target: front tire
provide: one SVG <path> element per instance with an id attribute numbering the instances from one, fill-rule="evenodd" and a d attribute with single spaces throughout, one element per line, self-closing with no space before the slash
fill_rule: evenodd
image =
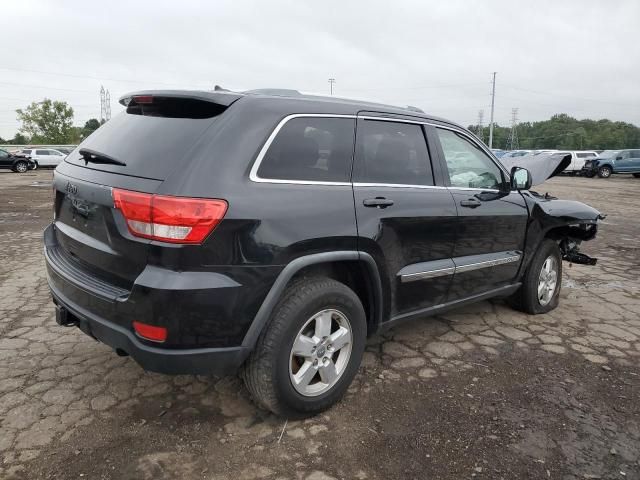
<path id="1" fill-rule="evenodd" d="M 521 287 L 509 299 L 510 305 L 516 309 L 531 314 L 537 314 L 546 313 L 554 309 L 558 306 L 561 287 L 562 273 L 562 259 L 560 250 L 557 243 L 549 239 L 545 239 L 540 245 L 524 275 Z"/>
<path id="2" fill-rule="evenodd" d="M 349 386 L 358 370 L 364 350 L 367 330 L 365 312 L 358 296 L 347 286 L 332 279 L 321 277 L 299 279 L 287 289 L 262 333 L 243 370 L 245 384 L 256 402 L 278 415 L 289 418 L 301 418 L 322 412 L 340 400 Z"/>
<path id="3" fill-rule="evenodd" d="M 608 178 L 612 175 L 612 171 L 611 167 L 607 166 L 603 166 L 599 168 L 598 172 L 598 176 L 601 178 Z"/>
<path id="4" fill-rule="evenodd" d="M 591 171 L 587 171 L 586 173 L 585 171 L 585 176 L 588 178 L 593 178 L 595 176 L 595 172 Z"/>
<path id="5" fill-rule="evenodd" d="M 18 173 L 24 173 L 28 170 L 28 166 L 27 162 L 23 161 L 18 161 L 14 166 L 14 171 Z"/>
<path id="6" fill-rule="evenodd" d="M 640 178 L 640 173 L 633 173 L 633 176 L 636 178 Z"/>

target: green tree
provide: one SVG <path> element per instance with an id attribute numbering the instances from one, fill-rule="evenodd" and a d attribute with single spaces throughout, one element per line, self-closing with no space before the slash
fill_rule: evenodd
<path id="1" fill-rule="evenodd" d="M 70 143 L 73 138 L 73 110 L 66 102 L 58 101 L 54 101 L 45 98 L 42 102 L 33 102 L 25 109 L 20 109 L 16 110 L 18 120 L 23 124 L 19 131 L 31 137 L 31 142 L 36 143 L 42 143 L 61 144 Z"/>
<path id="2" fill-rule="evenodd" d="M 83 138 L 87 137 L 101 126 L 101 125 L 100 121 L 94 118 L 87 120 L 82 130 L 82 134 Z"/>
<path id="3" fill-rule="evenodd" d="M 30 142 L 28 138 L 22 134 L 18 133 L 14 136 L 14 138 L 9 143 L 16 145 L 26 145 Z"/>
<path id="4" fill-rule="evenodd" d="M 548 120 L 537 122 L 524 122 L 517 125 L 519 148 L 526 149 L 592 150 L 635 148 L 640 148 L 640 127 L 624 122 L 614 122 L 607 119 L 597 120 L 586 119 L 578 120 L 566 114 L 555 114 Z M 507 148 L 511 128 L 495 125 L 493 144 L 494 148 Z"/>

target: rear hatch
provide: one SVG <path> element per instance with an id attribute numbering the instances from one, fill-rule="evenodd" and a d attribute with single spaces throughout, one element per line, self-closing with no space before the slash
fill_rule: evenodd
<path id="1" fill-rule="evenodd" d="M 57 169 L 54 178 L 55 200 L 54 241 L 47 245 L 48 258 L 66 272 L 75 275 L 78 284 L 105 283 L 128 291 L 146 264 L 149 239 L 132 235 L 131 225 L 123 215 L 123 209 L 114 209 L 114 193 L 120 190 L 152 194 L 174 172 L 187 167 L 193 154 L 212 126 L 221 119 L 223 112 L 240 96 L 235 94 L 178 92 L 142 92 L 124 97 L 120 101 L 127 106 L 126 112 L 119 114 L 102 126 L 73 151 Z M 128 208 L 135 213 L 135 205 L 128 204 Z M 134 194 L 132 202 L 138 201 Z"/>

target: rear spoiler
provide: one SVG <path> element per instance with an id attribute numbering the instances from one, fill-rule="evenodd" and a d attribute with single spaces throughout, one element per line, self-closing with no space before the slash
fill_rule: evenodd
<path id="1" fill-rule="evenodd" d="M 134 97 L 153 97 L 176 98 L 190 99 L 210 102 L 227 107 L 245 95 L 228 91 L 199 91 L 177 90 L 145 90 L 126 94 L 119 99 L 120 104 L 127 107 Z"/>

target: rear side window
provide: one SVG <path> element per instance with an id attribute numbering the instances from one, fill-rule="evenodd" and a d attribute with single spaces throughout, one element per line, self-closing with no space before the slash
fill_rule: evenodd
<path id="1" fill-rule="evenodd" d="M 45 156 L 50 155 L 49 151 L 47 150 L 36 150 L 36 155 L 43 155 Z"/>
<path id="2" fill-rule="evenodd" d="M 263 157 L 257 173 L 260 178 L 298 181 L 349 182 L 353 148 L 355 120 L 346 118 L 299 117 L 288 120 L 279 131 Z"/>
<path id="3" fill-rule="evenodd" d="M 411 185 L 434 185 L 430 159 L 423 131 L 421 125 L 387 121 L 363 120 L 358 126 L 356 153 L 356 162 L 354 168 L 354 182 Z"/>

